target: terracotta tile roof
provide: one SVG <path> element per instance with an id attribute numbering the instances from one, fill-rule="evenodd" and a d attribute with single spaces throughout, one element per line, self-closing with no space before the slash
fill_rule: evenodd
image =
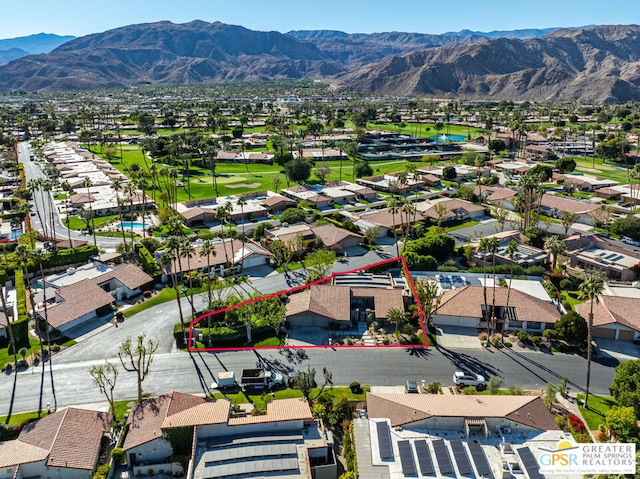
<path id="1" fill-rule="evenodd" d="M 135 265 L 128 264 L 105 273 L 94 278 L 86 279 L 74 284 L 60 288 L 56 293 L 63 301 L 47 307 L 47 313 L 48 321 L 51 326 L 57 328 L 84 315 L 115 302 L 114 298 L 98 285 L 115 279 L 131 290 L 137 289 L 151 282 L 152 278 Z M 44 311 L 39 311 L 40 316 L 44 317 Z"/>
<path id="2" fill-rule="evenodd" d="M 74 408 L 67 408 L 24 427 L 18 439 L 22 442 L 49 451 L 47 465 L 51 467 L 64 467 L 78 469 L 93 470 L 97 462 L 103 435 L 109 432 L 112 415 L 108 413 Z M 26 451 L 37 456 L 38 451 L 31 448 Z"/>
<path id="3" fill-rule="evenodd" d="M 63 287 L 58 290 L 57 295 L 61 297 L 63 301 L 47 307 L 47 316 L 50 326 L 54 328 L 58 328 L 65 324 L 110 304 L 115 303 L 115 298 L 94 283 L 96 278 L 92 278 L 83 280 L 75 284 Z M 38 313 L 44 318 L 44 313 L 41 309 Z"/>
<path id="4" fill-rule="evenodd" d="M 436 312 L 438 315 L 482 318 L 482 304 L 484 304 L 483 287 L 470 285 L 444 292 L 440 306 Z M 515 308 L 517 319 L 521 321 L 534 321 L 548 323 L 553 323 L 560 318 L 560 313 L 552 304 L 517 290 L 511 288 L 509 306 Z M 496 306 L 506 306 L 507 288 L 496 287 Z M 493 292 L 492 288 L 487 288 L 487 302 L 491 305 Z"/>
<path id="5" fill-rule="evenodd" d="M 286 305 L 286 313 L 287 317 L 298 314 L 302 314 L 309 312 L 329 318 L 336 321 L 350 321 L 350 288 L 347 286 L 340 286 L 319 284 L 311 286 L 300 292 L 295 293 L 290 296 Z"/>
<path id="6" fill-rule="evenodd" d="M 262 205 L 269 207 L 271 207 L 282 204 L 282 203 L 287 204 L 295 205 L 297 203 L 293 200 L 285 197 L 281 195 L 273 195 L 275 196 L 270 196 L 266 198 L 266 199 L 262 201 Z"/>
<path id="7" fill-rule="evenodd" d="M 165 418 L 162 424 L 162 429 L 167 428 L 191 426 L 217 424 L 226 423 L 228 419 L 231 404 L 229 400 L 225 399 L 221 399 L 213 402 L 205 402 L 197 405 L 185 410 L 180 411 Z"/>
<path id="8" fill-rule="evenodd" d="M 455 216 L 459 212 L 465 212 L 468 214 L 486 210 L 484 206 L 478 205 L 464 200 L 454 199 L 447 200 L 438 202 L 437 204 L 443 204 L 447 209 L 447 218 Z M 423 211 L 423 215 L 436 219 L 438 218 L 435 205 Z"/>
<path id="9" fill-rule="evenodd" d="M 637 314 L 640 309 L 640 298 L 633 298 L 614 296 L 601 295 L 598 301 L 594 301 L 593 308 L 593 312 L 594 316 L 593 321 L 594 326 L 598 326 L 617 323 L 640 332 L 640 316 Z M 590 310 L 590 301 L 576 305 L 575 310 L 587 320 Z"/>
<path id="10" fill-rule="evenodd" d="M 128 264 L 118 267 L 95 278 L 94 279 L 97 285 L 112 279 L 116 279 L 129 289 L 134 290 L 140 288 L 154 280 L 147 274 L 142 269 L 135 265 L 131 264 Z"/>
<path id="11" fill-rule="evenodd" d="M 70 243 L 68 239 L 57 242 L 56 247 L 59 249 L 65 249 L 79 247 L 88 244 L 88 242 L 82 240 L 72 239 Z"/>
<path id="12" fill-rule="evenodd" d="M 558 430 L 553 416 L 548 410 L 539 396 L 504 396 L 438 395 L 424 394 L 420 395 L 410 394 L 381 394 L 367 393 L 367 401 L 368 417 L 373 418 L 389 418 L 392 426 L 403 425 L 432 417 L 491 418 L 507 418 L 515 422 L 540 430 Z"/>
<path id="13" fill-rule="evenodd" d="M 129 429 L 123 446 L 123 450 L 128 450 L 158 438 L 162 435 L 161 429 L 164 421 L 167 417 L 175 415 L 181 412 L 206 402 L 204 398 L 174 391 L 172 393 L 159 396 L 155 398 L 143 401 L 143 403 L 138 405 L 132 410 L 127 422 Z"/>
<path id="14" fill-rule="evenodd" d="M 388 317 L 389 310 L 394 309 L 404 310 L 403 290 L 399 289 L 369 288 L 365 287 L 351 287 L 351 297 L 373 297 L 375 306 L 375 319 L 383 319 Z"/>
<path id="15" fill-rule="evenodd" d="M 360 215 L 360 219 L 362 220 L 388 228 L 398 227 L 403 224 L 403 215 L 396 211 L 395 217 L 389 210 L 382 210 L 369 213 L 365 213 Z M 416 219 L 420 219 L 419 214 Z"/>
<path id="16" fill-rule="evenodd" d="M 596 209 L 596 205 L 590 203 L 552 195 L 544 194 L 541 200 L 541 206 L 546 208 L 580 214 L 585 213 L 589 213 Z"/>
<path id="17" fill-rule="evenodd" d="M 362 238 L 362 236 L 345 229 L 338 227 L 332 223 L 328 223 L 320 226 L 312 226 L 311 230 L 315 236 L 321 239 L 326 247 L 331 247 L 337 245 L 346 238 L 353 237 Z"/>
<path id="18" fill-rule="evenodd" d="M 215 254 L 209 255 L 209 263 L 211 267 L 219 265 L 224 265 L 228 263 L 237 264 L 243 259 L 253 254 L 258 254 L 266 256 L 272 256 L 271 253 L 256 243 L 249 241 L 245 241 L 245 249 L 242 255 L 239 255 L 243 244 L 241 240 L 237 239 L 230 239 L 228 240 L 213 243 Z M 172 261 L 170 265 L 163 267 L 163 271 L 168 272 L 173 270 L 179 273 L 189 271 L 189 265 L 193 271 L 202 268 L 206 268 L 207 264 L 207 257 L 200 257 L 200 253 L 201 247 L 195 247 L 195 253 L 188 258 L 184 257 L 179 261 L 176 259 Z"/>
<path id="19" fill-rule="evenodd" d="M 291 398 L 272 401 L 267 404 L 267 415 L 236 417 L 229 418 L 228 426 L 236 426 L 248 424 L 265 423 L 287 421 L 298 420 L 309 421 L 313 421 L 313 416 L 306 400 L 302 398 Z"/>
<path id="20" fill-rule="evenodd" d="M 33 445 L 29 444 L 19 440 L 13 440 L 11 441 L 0 442 L 0 468 L 4 468 L 33 462 L 44 461 L 49 455 L 49 450 Z"/>

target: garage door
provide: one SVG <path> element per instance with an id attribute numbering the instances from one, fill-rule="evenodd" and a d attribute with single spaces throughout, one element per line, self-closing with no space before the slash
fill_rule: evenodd
<path id="1" fill-rule="evenodd" d="M 633 341 L 635 335 L 634 331 L 624 330 L 620 330 L 619 333 L 619 337 L 618 339 L 622 341 Z"/>
<path id="2" fill-rule="evenodd" d="M 605 338 L 614 339 L 615 337 L 615 330 L 612 329 L 598 328 L 597 327 L 593 329 L 593 336 L 597 338 Z"/>

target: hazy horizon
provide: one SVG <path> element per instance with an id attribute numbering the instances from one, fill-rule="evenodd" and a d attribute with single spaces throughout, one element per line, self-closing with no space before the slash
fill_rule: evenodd
<path id="1" fill-rule="evenodd" d="M 246 0 L 240 9 L 237 4 L 221 0 L 187 0 L 180 2 L 142 0 L 135 2 L 115 0 L 103 6 L 80 0 L 61 0 L 57 2 L 33 0 L 25 4 L 1 2 L 0 14 L 4 20 L 0 38 L 7 39 L 45 33 L 60 35 L 83 36 L 133 24 L 169 21 L 176 23 L 186 23 L 193 20 L 215 21 L 242 26 L 254 30 L 287 32 L 293 30 L 337 30 L 349 33 L 367 33 L 396 31 L 436 34 L 466 30 L 485 32 L 505 30 L 539 29 L 607 24 L 640 24 L 640 10 L 634 0 L 611 0 L 603 10 L 601 2 L 594 0 L 573 1 L 541 0 L 533 4 L 521 4 L 507 0 L 493 0 L 485 5 L 469 0 L 455 0 L 431 4 L 423 0 L 408 0 L 396 8 L 380 0 L 346 2 L 334 0 L 327 0 L 321 4 L 308 4 L 291 0 L 276 0 L 269 2 Z"/>

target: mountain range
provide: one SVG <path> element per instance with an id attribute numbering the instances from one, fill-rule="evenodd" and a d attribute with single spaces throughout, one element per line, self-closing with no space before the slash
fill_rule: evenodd
<path id="1" fill-rule="evenodd" d="M 63 36 L 41 33 L 22 37 L 7 39 L 0 39 L 0 65 L 2 65 L 16 59 L 32 54 L 48 53 L 60 45 L 74 38 L 73 36 Z"/>
<path id="2" fill-rule="evenodd" d="M 308 78 L 325 81 L 340 89 L 393 95 L 484 99 L 617 101 L 640 100 L 640 26 L 599 26 L 568 29 L 524 30 L 485 33 L 468 31 L 438 35 L 398 32 L 355 34 L 329 30 L 278 32 L 262 32 L 216 22 L 193 21 L 185 24 L 162 22 L 127 26 L 66 41 L 49 53 L 23 57 L 0 67 L 0 91 L 24 91 L 88 89 L 131 86 L 139 83 L 172 84 Z"/>

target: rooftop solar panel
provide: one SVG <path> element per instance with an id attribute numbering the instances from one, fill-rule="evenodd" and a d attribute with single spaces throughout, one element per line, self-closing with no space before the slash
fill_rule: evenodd
<path id="1" fill-rule="evenodd" d="M 518 454 L 520 457 L 523 467 L 530 479 L 545 479 L 545 476 L 539 472 L 539 466 L 538 462 L 533 454 L 527 446 L 517 449 Z"/>
<path id="2" fill-rule="evenodd" d="M 445 444 L 443 440 L 437 440 L 432 442 L 434 449 L 435 455 L 441 475 L 449 474 L 453 472 L 453 466 L 451 462 L 449 454 Z"/>
<path id="3" fill-rule="evenodd" d="M 390 431 L 388 423 L 384 422 L 376 422 L 376 428 L 377 432 L 378 442 L 379 451 L 381 459 L 389 459 L 393 457 L 393 451 L 391 443 L 391 438 Z"/>
<path id="4" fill-rule="evenodd" d="M 492 477 L 491 469 L 483 449 L 481 445 L 476 441 L 472 441 L 467 444 L 477 471 L 480 476 L 488 477 Z"/>
<path id="5" fill-rule="evenodd" d="M 409 441 L 398 441 L 398 445 L 400 456 L 402 471 L 405 476 L 417 476 L 417 470 L 413 454 L 413 450 Z"/>
<path id="6" fill-rule="evenodd" d="M 421 474 L 425 476 L 434 474 L 435 470 L 428 445 L 425 440 L 418 440 L 420 441 L 415 441 L 414 445 L 418 459 L 418 463 L 421 471 Z"/>
<path id="7" fill-rule="evenodd" d="M 466 451 L 463 444 L 461 440 L 455 440 L 450 442 L 451 449 L 452 449 L 457 466 L 460 474 L 466 476 L 471 475 L 473 471 Z"/>

